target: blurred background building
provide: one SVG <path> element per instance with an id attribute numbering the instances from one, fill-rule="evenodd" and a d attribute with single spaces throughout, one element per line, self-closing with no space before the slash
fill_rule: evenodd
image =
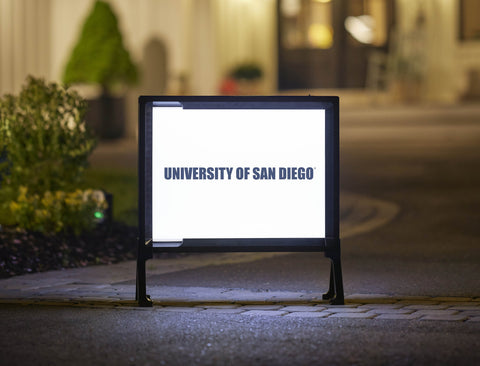
<path id="1" fill-rule="evenodd" d="M 417 102 L 452 103 L 480 97 L 480 1 L 472 0 L 108 0 L 118 18 L 124 42 L 140 72 L 140 82 L 127 90 L 127 136 L 136 136 L 137 96 L 141 94 L 304 94 L 330 94 L 351 95 L 370 102 Z M 95 0 L 0 0 L 0 94 L 18 92 L 28 74 L 60 82 L 63 72 L 86 17 L 93 7 Z M 261 76 L 252 87 L 229 89 L 228 79 L 234 69 L 243 64 L 254 65 L 261 70 Z M 93 87 L 83 87 L 79 90 L 87 96 L 99 92 Z"/>

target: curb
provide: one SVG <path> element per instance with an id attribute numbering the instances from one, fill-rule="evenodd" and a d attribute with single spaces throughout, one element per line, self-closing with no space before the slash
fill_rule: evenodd
<path id="1" fill-rule="evenodd" d="M 275 317 L 332 319 L 337 318 L 379 320 L 443 321 L 476 323 L 480 322 L 480 298 L 450 297 L 410 297 L 362 294 L 347 296 L 346 305 L 342 306 L 310 302 L 266 302 L 262 303 L 245 301 L 237 302 L 225 302 L 221 301 L 213 303 L 191 302 L 154 302 L 154 306 L 149 308 L 138 307 L 134 300 L 111 300 L 86 298 L 73 300 L 57 299 L 0 299 L 0 306 L 53 306 L 91 308 L 107 308 L 121 310 L 181 313 L 199 313 L 212 315 L 219 314 L 235 316 L 262 316 Z"/>

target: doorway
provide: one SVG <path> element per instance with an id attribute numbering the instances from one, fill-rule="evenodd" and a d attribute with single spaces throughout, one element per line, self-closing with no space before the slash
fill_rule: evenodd
<path id="1" fill-rule="evenodd" d="M 387 0 L 277 0 L 278 30 L 278 86 L 280 90 L 293 89 L 334 88 L 364 88 L 369 58 L 372 52 L 387 52 L 389 41 L 389 35 L 394 19 L 394 2 Z"/>

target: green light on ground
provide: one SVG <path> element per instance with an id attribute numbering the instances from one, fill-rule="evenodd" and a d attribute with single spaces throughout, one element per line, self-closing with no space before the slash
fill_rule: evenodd
<path id="1" fill-rule="evenodd" d="M 95 218 L 99 219 L 103 219 L 104 217 L 104 216 L 103 212 L 96 211 L 94 214 Z"/>

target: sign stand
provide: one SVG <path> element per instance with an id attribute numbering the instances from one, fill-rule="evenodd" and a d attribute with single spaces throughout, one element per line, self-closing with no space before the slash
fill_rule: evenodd
<path id="1" fill-rule="evenodd" d="M 340 242 L 336 243 L 330 244 L 327 243 L 325 252 L 325 256 L 331 260 L 329 287 L 328 292 L 323 295 L 323 300 L 331 300 L 331 304 L 336 305 L 344 305 L 344 295 L 342 274 L 341 265 L 340 246 Z"/>
<path id="2" fill-rule="evenodd" d="M 141 242 L 139 239 L 138 247 L 137 264 L 136 273 L 136 299 L 135 299 L 140 307 L 152 307 L 153 303 L 150 297 L 146 292 L 146 260 L 150 258 L 144 258 L 144 250 L 141 249 Z M 145 242 L 142 243 L 145 245 Z"/>
<path id="3" fill-rule="evenodd" d="M 154 305 L 146 289 L 146 260 L 153 258 L 153 252 L 324 252 L 331 262 L 329 288 L 322 298 L 336 305 L 344 305 L 344 295 L 341 264 L 339 228 L 339 115 L 338 97 L 207 97 L 141 96 L 139 100 L 139 231 L 136 277 L 136 300 L 139 306 L 148 307 Z M 214 202 L 215 211 L 210 210 L 202 199 L 206 196 Z M 224 167 L 215 160 L 219 156 L 231 163 L 231 167 Z M 222 219 L 221 215 L 228 216 L 227 229 L 216 222 Z M 244 201 L 248 200 L 248 210 L 237 216 Z M 225 197 L 235 201 L 237 206 L 225 206 Z M 268 161 L 268 167 L 259 169 L 256 157 L 264 164 Z M 254 225 L 259 218 L 268 225 Z M 252 167 L 246 167 L 245 160 L 252 161 Z M 194 160 L 193 167 L 188 167 L 190 159 Z M 260 216 L 249 218 L 261 210 Z M 213 134 L 219 140 L 211 140 Z M 209 154 L 201 156 L 205 149 Z M 199 224 L 204 216 L 208 218 Z M 195 145 L 199 141 L 204 145 Z"/>

